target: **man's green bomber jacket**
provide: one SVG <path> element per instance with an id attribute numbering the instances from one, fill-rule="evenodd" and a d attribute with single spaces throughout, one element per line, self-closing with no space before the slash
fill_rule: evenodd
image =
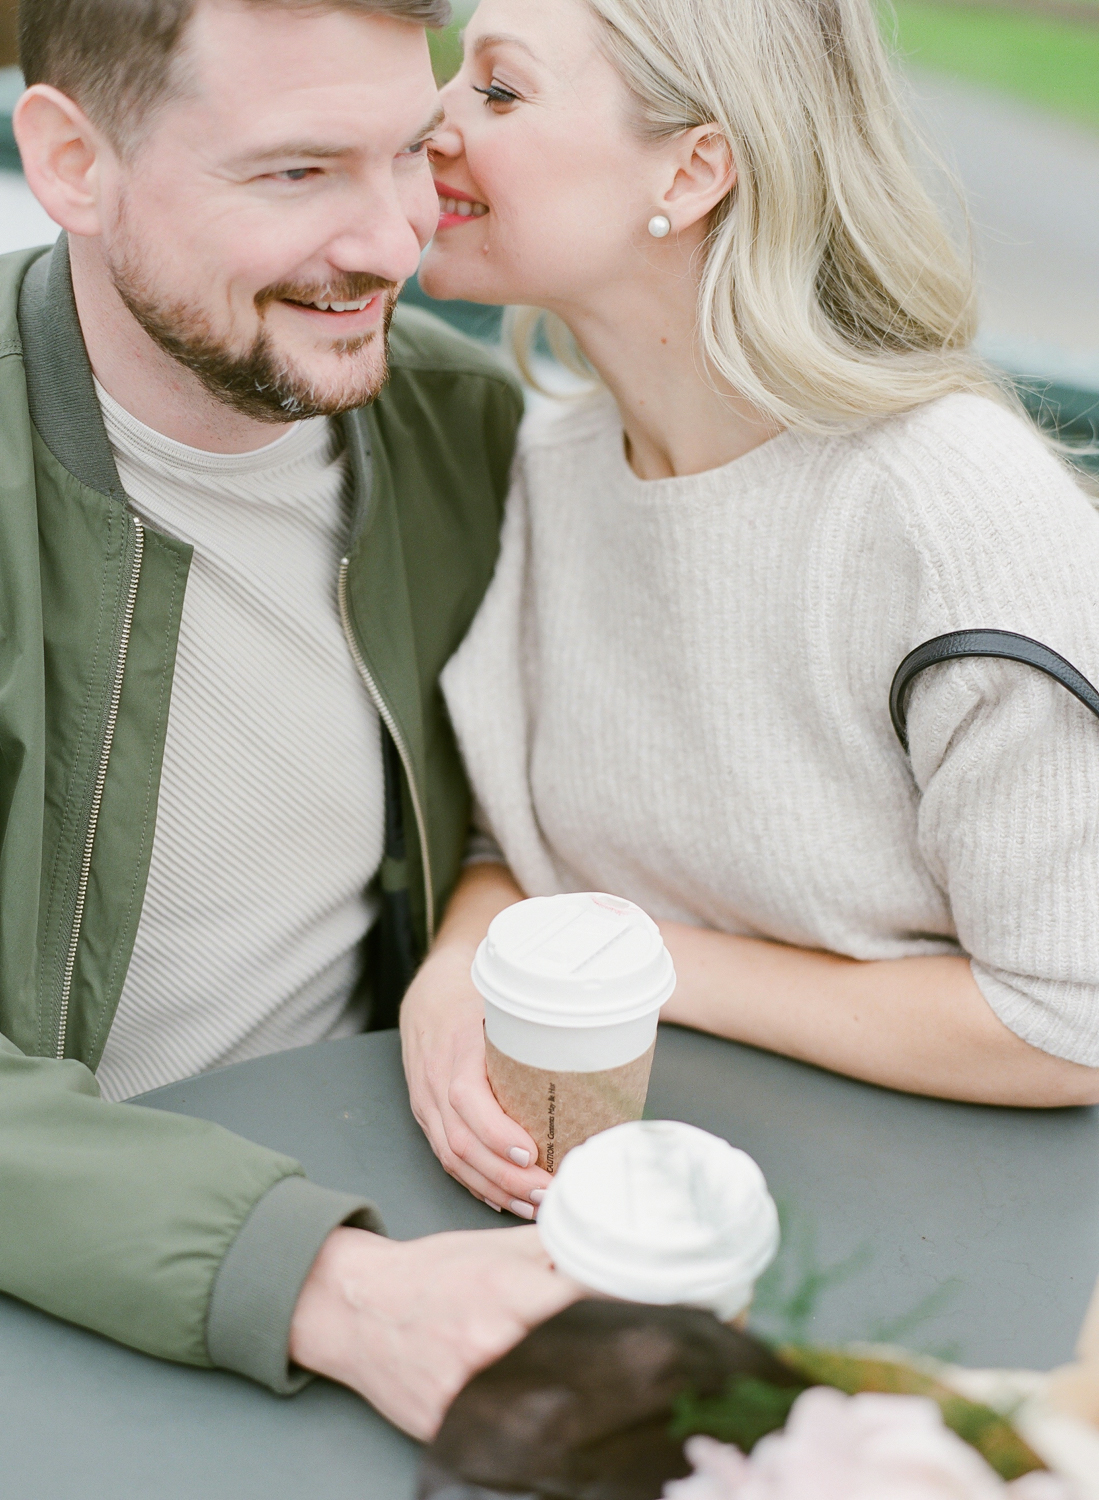
<path id="1" fill-rule="evenodd" d="M 301 1285 L 325 1236 L 340 1222 L 381 1227 L 366 1201 L 310 1183 L 297 1163 L 206 1122 L 100 1099 L 94 1077 L 130 960 L 148 870 L 177 638 L 191 548 L 140 523 L 120 486 L 99 411 L 73 298 L 65 236 L 55 247 L 0 258 L 0 1290 L 152 1354 L 183 1362 L 231 1368 L 287 1392 L 305 1379 L 286 1365 L 289 1321 Z M 391 330 L 391 377 L 376 403 L 343 419 L 357 482 L 352 538 L 338 584 L 349 646 L 399 750 L 408 867 L 382 870 L 387 889 L 405 886 L 421 953 L 458 872 L 468 819 L 468 792 L 436 679 L 468 627 L 491 576 L 521 397 L 489 355 L 425 314 L 399 308 Z"/>

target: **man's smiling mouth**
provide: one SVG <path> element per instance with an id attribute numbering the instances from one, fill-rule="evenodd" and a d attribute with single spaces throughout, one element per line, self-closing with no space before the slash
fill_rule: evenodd
<path id="1" fill-rule="evenodd" d="M 257 310 L 262 318 L 267 308 L 277 303 L 310 314 L 324 315 L 334 327 L 335 322 L 346 320 L 348 326 L 360 319 L 364 326 L 384 312 L 389 301 L 396 298 L 399 285 L 371 273 L 361 272 L 348 272 L 341 275 L 335 275 L 328 281 L 287 280 L 267 286 L 254 298 Z"/>
<path id="2" fill-rule="evenodd" d="M 342 301 L 319 298 L 308 302 L 290 298 L 284 299 L 292 305 L 318 310 L 324 312 L 347 313 L 360 312 L 364 310 L 380 295 L 376 292 L 369 296 L 353 301 Z"/>

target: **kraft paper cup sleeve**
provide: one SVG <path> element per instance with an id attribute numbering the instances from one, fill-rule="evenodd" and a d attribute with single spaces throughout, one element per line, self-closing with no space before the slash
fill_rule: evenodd
<path id="1" fill-rule="evenodd" d="M 538 1145 L 538 1164 L 552 1174 L 569 1150 L 610 1127 L 642 1118 L 656 1041 L 642 1055 L 619 1067 L 596 1072 L 572 1072 L 541 1069 L 518 1062 L 504 1054 L 486 1037 L 486 1062 L 491 1088 L 505 1113 L 528 1131 Z"/>

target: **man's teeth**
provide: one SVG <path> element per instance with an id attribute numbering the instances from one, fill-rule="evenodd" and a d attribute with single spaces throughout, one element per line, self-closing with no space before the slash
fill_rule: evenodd
<path id="1" fill-rule="evenodd" d="M 473 216 L 478 217 L 483 216 L 488 213 L 487 205 L 453 198 L 440 198 L 440 209 L 443 214 L 457 214 L 463 217 Z"/>
<path id="2" fill-rule="evenodd" d="M 347 312 L 363 310 L 373 299 L 373 295 L 354 301 L 335 301 L 323 299 L 319 299 L 307 304 L 323 311 Z"/>

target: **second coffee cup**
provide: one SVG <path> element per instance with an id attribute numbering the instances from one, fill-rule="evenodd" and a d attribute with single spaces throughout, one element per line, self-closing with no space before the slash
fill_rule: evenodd
<path id="1" fill-rule="evenodd" d="M 593 1291 L 626 1300 L 654 1304 L 681 1304 L 708 1309 L 724 1321 L 744 1318 L 758 1279 L 777 1254 L 780 1236 L 779 1216 L 760 1167 L 749 1155 L 708 1132 L 680 1121 L 637 1121 L 608 1130 L 575 1150 L 547 1191 L 538 1216 L 538 1234 L 556 1267 Z"/>
<path id="2" fill-rule="evenodd" d="M 606 1128 L 642 1117 L 660 1009 L 675 989 L 675 971 L 656 924 L 634 903 L 602 893 L 578 893 L 529 899 L 507 908 L 495 918 L 475 957 L 471 977 L 484 999 L 488 1079 L 503 1110 L 527 1130 L 538 1144 L 538 1163 L 552 1174 L 568 1150 Z"/>

